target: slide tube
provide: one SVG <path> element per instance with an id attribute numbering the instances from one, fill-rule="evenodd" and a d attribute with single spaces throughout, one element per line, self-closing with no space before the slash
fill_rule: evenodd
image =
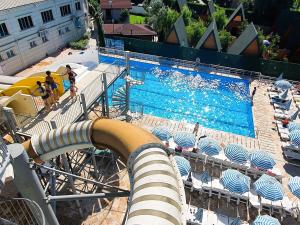
<path id="1" fill-rule="evenodd" d="M 50 131 L 40 135 L 34 135 L 31 139 L 23 144 L 29 156 L 39 163 L 46 161 L 64 153 L 92 147 L 101 148 L 108 148 L 120 154 L 127 160 L 127 164 L 131 187 L 128 209 L 127 225 L 136 225 L 140 224 L 147 225 L 181 225 L 186 224 L 185 215 L 185 197 L 184 190 L 181 178 L 172 156 L 168 156 L 160 140 L 148 132 L 131 124 L 115 120 L 103 119 L 92 121 L 86 121 L 77 123 Z"/>

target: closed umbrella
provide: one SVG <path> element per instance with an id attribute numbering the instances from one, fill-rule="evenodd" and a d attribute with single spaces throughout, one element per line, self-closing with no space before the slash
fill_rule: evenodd
<path id="1" fill-rule="evenodd" d="M 296 110 L 290 114 L 289 113 L 290 117 L 289 119 L 292 121 L 296 120 L 298 116 L 299 110 L 298 108 L 297 110 Z"/>
<path id="2" fill-rule="evenodd" d="M 174 156 L 174 160 L 176 161 L 176 164 L 181 175 L 182 176 L 187 176 L 191 170 L 190 162 L 186 159 L 184 157 L 178 156 Z"/>
<path id="3" fill-rule="evenodd" d="M 283 78 L 283 73 L 281 73 L 276 79 L 276 81 L 282 80 Z"/>
<path id="4" fill-rule="evenodd" d="M 250 190 L 250 178 L 236 170 L 228 169 L 222 173 L 221 180 L 223 186 L 231 192 L 242 194 Z"/>
<path id="5" fill-rule="evenodd" d="M 206 154 L 210 156 L 217 155 L 218 155 L 221 150 L 221 148 L 219 144 L 215 139 L 209 138 L 203 138 L 202 140 L 201 138 L 198 144 L 198 147 L 201 152 Z"/>
<path id="6" fill-rule="evenodd" d="M 283 99 L 283 100 L 287 98 L 288 96 L 288 89 L 283 92 L 279 94 L 279 99 Z"/>
<path id="7" fill-rule="evenodd" d="M 262 151 L 257 151 L 250 153 L 250 156 L 249 156 L 251 164 L 252 165 L 256 167 L 261 168 L 266 170 L 268 169 L 272 169 L 276 163 L 275 162 L 273 158 L 267 153 Z"/>
<path id="8" fill-rule="evenodd" d="M 275 82 L 275 86 L 278 88 L 283 89 L 283 90 L 288 89 L 292 87 L 292 85 L 289 81 L 285 80 L 279 80 Z"/>
<path id="9" fill-rule="evenodd" d="M 290 141 L 292 144 L 292 145 L 299 146 L 300 146 L 300 130 L 293 130 L 295 131 L 291 131 L 289 135 Z"/>
<path id="10" fill-rule="evenodd" d="M 199 175 L 199 179 L 204 183 L 208 183 L 208 182 L 211 178 L 207 171 L 205 171 Z"/>
<path id="11" fill-rule="evenodd" d="M 242 223 L 241 224 L 241 219 L 238 217 L 234 219 L 230 224 L 231 225 L 241 225 Z"/>
<path id="12" fill-rule="evenodd" d="M 299 198 L 300 198 L 300 177 L 298 176 L 290 178 L 288 185 L 289 188 L 292 193 Z"/>
<path id="13" fill-rule="evenodd" d="M 175 143 L 179 146 L 187 148 L 192 147 L 194 147 L 196 140 L 196 138 L 194 134 L 186 132 L 177 132 L 174 136 L 173 138 Z"/>
<path id="14" fill-rule="evenodd" d="M 272 177 L 268 175 L 264 174 L 255 182 L 254 183 L 254 189 L 257 193 L 259 195 L 269 200 L 274 201 L 282 200 L 283 198 L 284 193 L 283 188 L 280 182 L 273 177 Z"/>
<path id="15" fill-rule="evenodd" d="M 171 136 L 171 132 L 167 127 L 161 126 L 157 126 L 159 127 L 155 127 L 152 131 L 152 135 L 153 134 L 161 140 L 164 141 L 166 141 L 170 139 L 172 135 Z"/>
<path id="16" fill-rule="evenodd" d="M 268 215 L 264 215 L 262 216 L 257 216 L 253 223 L 251 224 L 254 225 L 280 225 L 279 221 L 277 221 L 279 220 Z"/>
<path id="17" fill-rule="evenodd" d="M 235 144 L 230 144 L 226 146 L 224 150 L 225 156 L 230 160 L 234 162 L 241 163 L 246 163 L 248 159 L 248 153 L 246 149 L 243 146 Z"/>

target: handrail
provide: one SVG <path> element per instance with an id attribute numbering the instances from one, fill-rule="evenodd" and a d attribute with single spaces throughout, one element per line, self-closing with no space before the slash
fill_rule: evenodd
<path id="1" fill-rule="evenodd" d="M 199 67 L 205 67 L 212 68 L 216 70 L 222 71 L 222 70 L 230 74 L 243 75 L 251 76 L 252 77 L 256 77 L 260 75 L 260 72 L 252 71 L 229 67 L 212 64 L 208 64 L 204 63 L 185 60 L 160 56 L 156 56 L 142 53 L 130 52 L 128 52 L 131 58 L 134 58 L 143 60 L 147 60 L 155 62 L 170 64 L 174 64 L 174 63 L 178 66 L 195 68 L 196 66 Z M 121 56 L 125 56 L 126 51 L 121 50 L 117 49 L 104 48 L 102 47 L 98 49 L 100 53 L 104 53 L 113 54 Z"/>

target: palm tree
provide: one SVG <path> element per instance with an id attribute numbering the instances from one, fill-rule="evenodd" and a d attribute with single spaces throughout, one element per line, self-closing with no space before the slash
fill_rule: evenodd
<path id="1" fill-rule="evenodd" d="M 98 0 L 88 0 L 88 2 L 89 12 L 91 16 L 95 21 L 98 29 L 98 47 L 105 47 L 105 43 L 104 34 L 102 27 L 103 22 L 102 19 L 102 14 L 100 5 Z"/>

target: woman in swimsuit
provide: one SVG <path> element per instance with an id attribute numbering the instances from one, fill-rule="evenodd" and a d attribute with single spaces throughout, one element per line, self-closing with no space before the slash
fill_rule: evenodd
<path id="1" fill-rule="evenodd" d="M 50 106 L 55 105 L 53 106 L 58 106 L 57 103 L 57 101 L 55 99 L 55 95 L 53 89 L 51 87 L 51 83 L 48 81 L 46 81 L 45 84 L 45 89 L 46 91 L 49 95 L 49 100 Z"/>
<path id="2" fill-rule="evenodd" d="M 58 87 L 54 80 L 55 79 L 51 76 L 51 72 L 50 71 L 46 71 L 46 82 L 49 82 L 50 84 L 51 89 L 53 92 L 54 99 L 57 103 L 59 100 Z"/>
<path id="3" fill-rule="evenodd" d="M 71 69 L 70 65 L 66 65 L 66 70 L 67 70 L 66 74 L 68 74 L 68 78 L 70 82 L 70 84 L 73 83 L 75 84 L 75 77 L 78 75 Z"/>
<path id="4" fill-rule="evenodd" d="M 39 81 L 36 82 L 38 87 L 32 94 L 36 93 L 34 92 L 39 92 L 39 93 L 41 96 L 44 102 L 45 108 L 47 112 L 50 111 L 50 98 L 49 100 L 50 95 L 49 94 L 46 90 L 42 85 L 43 84 Z"/>

